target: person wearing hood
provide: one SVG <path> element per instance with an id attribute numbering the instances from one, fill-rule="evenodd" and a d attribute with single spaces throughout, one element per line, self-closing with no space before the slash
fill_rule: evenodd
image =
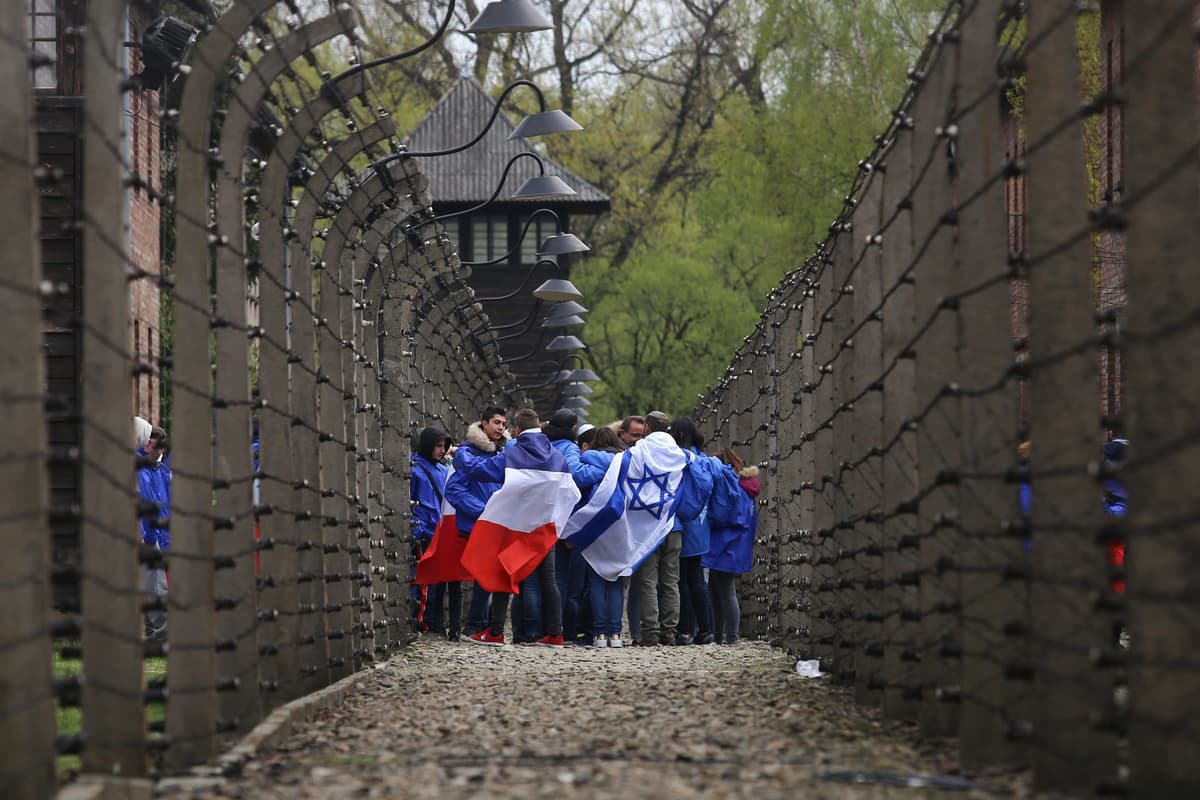
<path id="1" fill-rule="evenodd" d="M 445 498 L 456 510 L 456 524 L 461 538 L 469 538 L 472 529 L 490 497 L 500 488 L 502 482 L 482 475 L 482 468 L 503 449 L 506 435 L 507 418 L 505 408 L 490 406 L 481 411 L 481 419 L 468 427 L 463 441 L 454 453 L 452 473 L 446 484 Z M 476 584 L 473 591 L 466 625 L 463 631 L 464 641 L 473 634 L 487 629 L 490 594 Z"/>
<path id="2" fill-rule="evenodd" d="M 677 524 L 658 546 L 633 572 L 631 592 L 635 592 L 640 621 L 640 636 L 633 641 L 643 646 L 675 645 L 680 615 L 680 554 L 682 535 L 681 529 Z M 665 412 L 654 410 L 644 416 L 645 435 L 638 439 L 634 447 L 644 447 L 643 442 L 653 441 L 653 445 L 671 450 L 679 449 L 676 441 L 669 432 L 670 419 Z"/>
<path id="3" fill-rule="evenodd" d="M 411 531 L 419 555 L 425 551 L 432 541 L 440 517 L 449 470 L 442 462 L 452 441 L 448 433 L 437 427 L 425 427 L 418 433 L 416 451 L 411 463 L 410 498 L 412 502 Z M 443 633 L 443 601 L 447 594 L 447 584 L 413 587 L 418 605 L 417 619 L 420 629 Z M 453 641 L 458 639 L 461 620 L 461 584 L 456 582 L 449 585 L 449 626 L 448 635 Z"/>
<path id="4" fill-rule="evenodd" d="M 690 521 L 676 520 L 676 528 L 681 531 L 679 595 L 680 599 L 679 628 L 675 644 L 710 644 L 714 642 L 713 625 L 709 595 L 701 561 L 709 550 L 711 533 L 706 509 Z M 704 438 L 691 418 L 679 417 L 671 422 L 670 431 L 680 448 L 693 454 L 695 461 L 692 468 L 704 469 L 715 478 L 722 465 L 703 451 Z"/>
<path id="5" fill-rule="evenodd" d="M 731 449 L 723 448 L 717 458 L 737 476 L 741 492 L 738 496 L 736 509 L 729 519 L 711 521 L 709 550 L 702 558 L 702 565 L 709 570 L 709 586 L 713 610 L 715 640 L 717 644 L 735 645 L 739 634 L 740 610 L 737 594 L 737 576 L 751 571 L 757 524 L 757 510 L 756 499 L 760 492 L 757 467 L 746 465 Z"/>
<path id="6" fill-rule="evenodd" d="M 134 417 L 134 439 L 137 462 L 137 484 L 139 499 L 139 532 L 142 545 L 161 553 L 169 549 L 169 529 L 161 523 L 169 516 L 170 500 L 170 469 L 162 464 L 162 456 L 158 448 L 160 442 L 165 442 L 165 431 L 159 430 L 163 435 L 155 437 L 155 429 L 148 421 L 140 417 Z M 158 598 L 166 598 L 168 590 L 166 567 L 160 562 L 142 567 L 143 593 Z M 147 639 L 163 639 L 167 630 L 167 613 L 165 608 L 146 611 L 144 615 L 144 631 Z"/>

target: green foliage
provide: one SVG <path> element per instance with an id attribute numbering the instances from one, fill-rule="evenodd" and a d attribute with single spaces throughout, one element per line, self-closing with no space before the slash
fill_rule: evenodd
<path id="1" fill-rule="evenodd" d="M 732 82 L 734 90 L 708 96 L 715 110 L 688 166 L 661 186 L 654 183 L 664 162 L 658 156 L 662 131 L 679 120 L 649 85 L 627 75 L 627 89 L 583 108 L 595 109 L 587 134 L 571 144 L 578 150 L 559 156 L 613 195 L 613 218 L 597 234 L 598 241 L 624 240 L 619 231 L 636 228 L 635 244 L 625 259 L 612 243 L 583 264 L 578 277 L 592 310 L 585 333 L 591 360 L 606 382 L 593 398 L 593 419 L 608 419 L 658 406 L 679 414 L 689 410 L 704 387 L 713 382 L 754 322 L 766 291 L 809 255 L 837 213 L 860 158 L 868 152 L 902 92 L 905 74 L 945 4 L 940 0 L 840 3 L 775 0 L 732 9 L 734 18 L 754 5 L 759 24 L 731 26 L 751 60 L 762 59 L 755 86 L 714 66 L 714 74 Z"/>

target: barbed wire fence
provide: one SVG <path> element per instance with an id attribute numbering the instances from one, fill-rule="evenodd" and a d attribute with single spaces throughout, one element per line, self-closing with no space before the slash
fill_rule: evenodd
<path id="1" fill-rule="evenodd" d="M 496 338 L 465 280 L 468 274 L 434 217 L 427 182 L 405 148 L 359 50 L 357 3 L 300 4 L 290 0 L 238 0 L 204 20 L 186 62 L 171 66 L 173 86 L 154 96 L 139 87 L 125 49 L 127 15 L 158 10 L 122 0 L 92 0 L 82 20 L 67 16 L 68 4 L 5 4 L 0 13 L 0 119 L 8 133 L 0 147 L 1 202 L 11 228 L 0 287 L 4 309 L 1 476 L 4 481 L 0 591 L 7 612 L 0 629 L 0 783 L 10 797 L 47 797 L 56 783 L 56 756 L 78 754 L 81 772 L 132 777 L 204 763 L 276 707 L 386 657 L 414 634 L 407 586 L 414 557 L 408 528 L 410 439 L 422 424 L 464 427 L 482 402 L 512 402 L 520 390 L 500 360 Z M 84 194 L 73 197 L 63 171 L 39 162 L 30 72 L 51 64 L 30 39 L 39 8 L 55 10 L 59 35 L 84 52 L 80 119 Z M 130 420 L 132 380 L 145 375 L 169 383 L 173 481 L 170 511 L 138 500 Z M 129 343 L 130 291 L 138 283 L 153 286 L 174 322 L 160 352 L 133 353 Z M 176 242 L 168 270 L 132 256 L 127 208 L 136 195 Z M 47 392 L 42 338 L 47 327 L 73 334 L 79 347 L 78 392 Z M 145 95 L 174 170 L 165 174 L 128 147 L 127 99 Z M 76 236 L 82 255 L 73 284 L 43 276 L 38 243 L 50 233 Z M 78 496 L 52 503 L 48 475 L 61 466 L 78 475 Z M 66 203 L 64 231 L 39 231 L 39 198 Z M 140 568 L 167 566 L 170 584 L 165 599 L 143 594 Z M 140 544 L 138 516 L 170 528 L 166 553 Z M 144 639 L 142 614 L 166 609 L 170 621 L 165 643 Z M 56 730 L 56 712 L 79 708 L 80 731 Z M 47 426 L 74 431 L 78 444 L 50 445 Z M 143 677 L 147 658 L 165 658 L 165 677 Z M 51 547 L 51 524 L 74 531 L 66 546 Z M 50 664 L 77 659 L 80 669 L 55 674 Z M 146 716 L 153 703 L 166 706 L 159 720 Z M 68 302 L 83 281 L 81 308 Z"/>
<path id="2" fill-rule="evenodd" d="M 1200 560 L 1200 493 L 1187 475 L 1200 446 L 1194 415 L 1200 290 L 1194 276 L 1200 244 L 1200 7 L 1192 0 L 1125 4 L 1121 45 L 1124 79 L 1081 99 L 1078 29 L 1101 12 L 1101 3 L 957 0 L 948 4 L 877 147 L 864 161 L 826 240 L 770 293 L 759 323 L 696 409 L 715 437 L 745 450 L 767 471 L 755 569 L 744 587 L 743 617 L 753 632 L 812 660 L 890 718 L 914 720 L 928 737 L 956 736 L 964 768 L 974 772 L 1030 766 L 1038 789 L 1144 797 L 1192 797 L 1200 786 L 1200 604 L 1194 579 Z M 1084 125 L 1119 110 L 1125 141 L 1104 156 L 1125 161 L 1123 185 L 1090 203 Z M 1100 456 L 1106 436 L 1128 437 L 1130 457 L 1120 469 Z M 1128 514 L 1106 513 L 1102 487 L 1115 480 L 1128 491 Z M 1124 243 L 1124 276 L 1100 274 Z M 1028 464 L 1017 447 L 1030 441 Z M 1110 556 L 1126 546 L 1128 561 Z"/>

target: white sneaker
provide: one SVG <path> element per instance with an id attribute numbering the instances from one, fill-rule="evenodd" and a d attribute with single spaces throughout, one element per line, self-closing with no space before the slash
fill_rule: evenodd
<path id="1" fill-rule="evenodd" d="M 611 635 L 608 640 L 608 646 L 612 648 L 620 648 L 624 646 L 623 642 L 619 635 Z"/>
<path id="2" fill-rule="evenodd" d="M 593 638 L 592 646 L 594 647 L 601 648 L 610 646 L 609 640 L 604 636 L 597 636 Z"/>

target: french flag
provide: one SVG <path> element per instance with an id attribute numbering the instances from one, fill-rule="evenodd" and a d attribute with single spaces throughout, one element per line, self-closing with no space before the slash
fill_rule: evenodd
<path id="1" fill-rule="evenodd" d="M 494 592 L 519 593 L 519 583 L 533 572 L 554 546 L 574 507 L 581 497 L 564 459 L 540 431 L 529 430 L 521 433 L 514 444 L 495 457 L 503 460 L 503 485 L 490 498 L 474 527 L 462 555 L 461 563 L 483 589 Z"/>
<path id="2" fill-rule="evenodd" d="M 416 566 L 414 583 L 425 585 L 473 580 L 470 574 L 462 565 L 461 560 L 466 541 L 458 536 L 455 508 L 443 498 L 441 505 L 441 514 L 429 547 L 425 550 Z M 449 474 L 454 474 L 452 465 Z"/>
<path id="3" fill-rule="evenodd" d="M 669 434 L 657 432 L 644 438 L 634 447 L 613 460 L 603 479 L 588 502 L 572 516 L 561 534 L 562 538 L 579 550 L 584 558 L 603 579 L 612 580 L 631 573 L 666 537 L 672 529 L 683 471 L 692 456 L 679 448 Z"/>

